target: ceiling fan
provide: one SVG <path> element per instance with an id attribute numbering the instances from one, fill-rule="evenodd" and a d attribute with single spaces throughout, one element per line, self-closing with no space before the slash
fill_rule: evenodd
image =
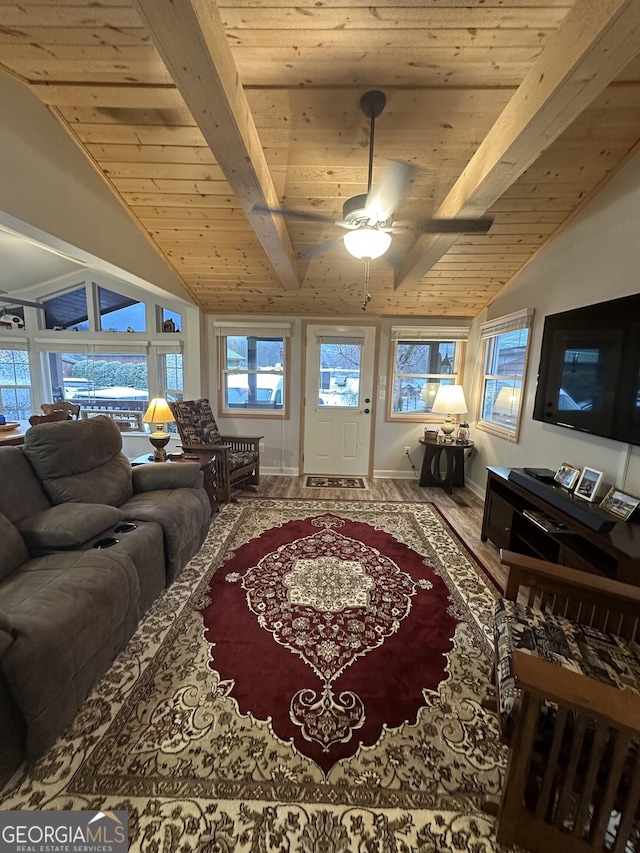
<path id="1" fill-rule="evenodd" d="M 45 310 L 45 306 L 42 302 L 38 302 L 27 300 L 17 296 L 13 296 L 6 291 L 0 289 L 0 303 L 7 304 L 14 306 L 26 306 Z M 5 310 L 0 304 L 0 311 Z"/>
<path id="2" fill-rule="evenodd" d="M 385 93 L 373 89 L 361 97 L 360 106 L 366 117 L 370 119 L 369 156 L 367 193 L 357 195 L 347 199 L 343 206 L 343 216 L 341 220 L 315 212 L 257 205 L 252 208 L 254 212 L 271 214 L 288 218 L 317 222 L 331 223 L 345 230 L 345 234 L 325 242 L 298 256 L 301 259 L 309 259 L 327 251 L 343 241 L 347 249 L 354 257 L 368 261 L 382 256 L 391 246 L 392 234 L 402 232 L 431 233 L 487 233 L 493 222 L 493 217 L 465 218 L 428 218 L 414 223 L 394 222 L 393 215 L 418 170 L 416 166 L 403 161 L 392 161 L 387 168 L 381 182 L 372 188 L 375 121 L 383 112 L 386 102 Z"/>

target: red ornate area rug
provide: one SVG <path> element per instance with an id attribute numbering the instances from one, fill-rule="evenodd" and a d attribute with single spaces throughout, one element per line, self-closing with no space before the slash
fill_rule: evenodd
<path id="1" fill-rule="evenodd" d="M 274 527 L 240 548 L 212 579 L 209 595 L 211 602 L 203 612 L 207 638 L 212 644 L 213 665 L 241 710 L 259 719 L 271 719 L 274 732 L 285 740 L 292 739 L 298 751 L 312 758 L 326 773 L 339 759 L 355 754 L 360 744 L 374 745 L 385 726 L 397 727 L 405 722 L 415 722 L 418 709 L 424 702 L 422 690 L 434 690 L 445 676 L 446 652 L 450 651 L 457 621 L 449 611 L 449 593 L 445 583 L 417 552 L 375 526 L 324 513 Z"/>
<path id="2" fill-rule="evenodd" d="M 135 636 L 88 698 L 67 731 L 35 766 L 26 769 L 0 797 L 0 809 L 124 809 L 129 812 L 130 850 L 169 853 L 265 850 L 340 853 L 350 851 L 495 853 L 495 822 L 479 808 L 485 794 L 500 792 L 506 757 L 493 715 L 479 704 L 491 678 L 491 621 L 495 594 L 480 565 L 434 506 L 420 504 L 250 498 L 222 507 L 200 552 L 146 614 Z"/>

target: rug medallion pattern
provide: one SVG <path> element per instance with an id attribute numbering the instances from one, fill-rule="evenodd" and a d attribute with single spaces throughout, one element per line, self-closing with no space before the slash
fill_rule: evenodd
<path id="1" fill-rule="evenodd" d="M 90 696 L 67 731 L 38 763 L 24 772 L 2 796 L 1 809 L 127 809 L 132 851 L 345 851 L 462 851 L 490 853 L 496 850 L 494 821 L 478 808 L 484 794 L 500 791 L 506 754 L 499 741 L 495 719 L 479 705 L 490 678 L 490 623 L 495 594 L 478 564 L 435 509 L 427 504 L 326 501 L 280 501 L 251 498 L 223 507 L 202 550 L 146 615 L 132 640 Z M 299 562 L 319 555 L 280 553 L 286 564 L 280 585 L 286 600 L 331 616 L 376 594 L 367 571 L 377 549 L 349 555 L 348 535 L 336 553 L 341 528 L 330 518 L 368 525 L 416 552 L 447 588 L 456 632 L 445 659 L 445 675 L 434 688 L 423 686 L 416 713 L 395 725 L 383 724 L 373 743 L 364 743 L 326 769 L 274 730 L 274 719 L 242 708 L 235 696 L 235 680 L 218 672 L 216 640 L 207 637 L 202 613 L 210 606 L 209 585 L 217 572 L 225 585 L 250 597 L 247 612 L 260 631 L 272 633 L 275 644 L 317 680 L 294 701 L 286 699 L 299 732 L 304 726 L 320 752 L 338 737 L 338 727 L 309 723 L 306 711 L 324 697 L 336 700 L 330 689 L 358 655 L 373 660 L 373 641 L 349 652 L 347 637 L 363 633 L 346 627 L 343 640 L 308 653 L 284 632 L 282 607 L 265 603 L 265 575 L 272 571 L 275 549 L 257 573 L 246 564 L 241 572 L 233 561 L 253 539 L 296 520 L 323 517 L 314 535 L 335 537 L 323 558 L 323 586 L 308 580 L 320 568 Z M 377 611 L 372 624 L 383 644 L 401 637 L 409 610 L 431 594 L 427 573 L 420 579 L 383 560 L 379 567 L 381 579 L 398 572 L 399 599 Z M 349 741 L 359 741 L 357 703 L 354 698 L 348 724 Z M 298 624 L 295 637 L 320 628 Z"/>

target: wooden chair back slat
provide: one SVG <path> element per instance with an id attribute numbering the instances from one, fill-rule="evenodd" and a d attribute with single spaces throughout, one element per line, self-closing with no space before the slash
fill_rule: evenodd
<path id="1" fill-rule="evenodd" d="M 30 426 L 35 426 L 41 424 L 51 422 L 65 421 L 71 419 L 66 411 L 61 410 L 59 411 L 54 411 L 49 414 L 41 415 L 32 415 L 29 419 Z"/>
<path id="2" fill-rule="evenodd" d="M 69 417 L 78 420 L 80 413 L 80 405 L 71 403 L 68 401 L 60 401 L 53 403 L 42 403 L 41 408 L 45 415 L 49 415 L 57 411 L 66 411 Z"/>

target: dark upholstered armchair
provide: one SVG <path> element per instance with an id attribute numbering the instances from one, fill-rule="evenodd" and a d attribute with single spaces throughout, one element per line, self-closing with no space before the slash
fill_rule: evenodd
<path id="1" fill-rule="evenodd" d="M 208 399 L 169 403 L 185 450 L 210 451 L 216 456 L 217 498 L 221 501 L 230 501 L 232 486 L 239 484 L 255 485 L 259 484 L 259 443 L 262 436 L 232 436 L 220 434 Z"/>
<path id="2" fill-rule="evenodd" d="M 505 595 L 496 605 L 495 628 L 497 706 L 502 736 L 509 746 L 508 762 L 498 817 L 497 843 L 509 847 L 516 844 L 535 853 L 559 850 L 575 853 L 637 850 L 640 839 L 640 602 L 640 588 L 515 553 L 503 552 L 501 561 L 510 567 Z"/>

